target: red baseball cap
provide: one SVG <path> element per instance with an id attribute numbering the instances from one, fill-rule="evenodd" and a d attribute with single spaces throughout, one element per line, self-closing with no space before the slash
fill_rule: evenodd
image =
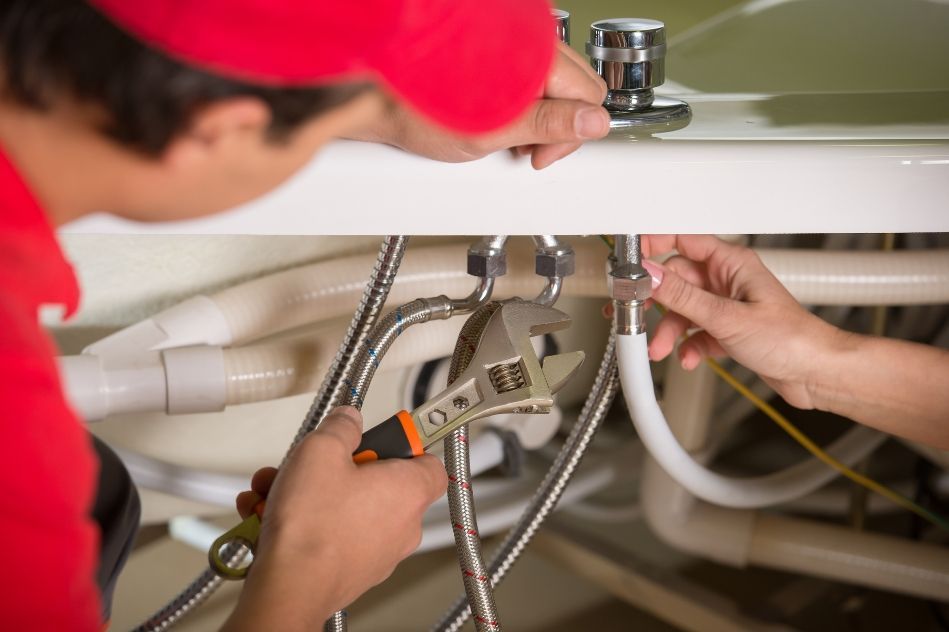
<path id="1" fill-rule="evenodd" d="M 540 96 L 555 51 L 555 29 L 547 0 L 245 0 L 87 0 L 111 21 L 139 40 L 182 62 L 228 77 L 262 85 L 301 87 L 362 80 L 378 80 L 413 108 L 438 123 L 465 134 L 487 132 L 511 122 Z"/>

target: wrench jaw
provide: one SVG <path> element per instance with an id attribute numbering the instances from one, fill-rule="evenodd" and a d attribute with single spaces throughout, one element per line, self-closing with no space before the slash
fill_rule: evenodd
<path id="1" fill-rule="evenodd" d="M 542 366 L 530 341 L 530 337 L 564 329 L 572 323 L 568 315 L 553 308 L 516 299 L 504 303 L 487 324 L 475 353 L 467 368 L 452 385 L 414 411 L 412 415 L 426 447 L 447 435 L 457 428 L 480 418 L 502 413 L 548 413 L 554 403 L 553 394 L 560 390 L 581 366 L 585 355 L 581 351 L 548 356 Z"/>

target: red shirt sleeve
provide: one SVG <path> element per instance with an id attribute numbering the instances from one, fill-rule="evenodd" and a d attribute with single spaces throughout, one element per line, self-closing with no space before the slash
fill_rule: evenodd
<path id="1" fill-rule="evenodd" d="M 92 632 L 101 629 L 99 598 L 94 575 L 97 564 L 98 530 L 90 516 L 97 466 L 88 435 L 63 398 L 53 355 L 53 346 L 38 326 L 32 306 L 0 288 L 0 418 L 2 429 L 0 444 L 0 482 L 2 486 L 4 546 L 3 588 L 0 592 L 0 629 L 19 630 Z"/>

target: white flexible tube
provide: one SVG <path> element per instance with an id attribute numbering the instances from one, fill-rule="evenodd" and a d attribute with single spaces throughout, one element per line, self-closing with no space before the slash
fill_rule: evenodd
<path id="1" fill-rule="evenodd" d="M 107 337 L 85 349 L 85 353 L 102 356 L 199 344 L 225 346 L 238 345 L 278 332 L 344 315 L 358 299 L 364 284 L 365 271 L 373 266 L 374 255 L 358 255 L 295 268 L 242 283 L 209 296 L 199 295 Z M 949 250 L 874 252 L 757 249 L 763 261 L 802 304 L 892 305 L 949 302 Z M 461 296 L 470 291 L 472 280 L 464 268 L 467 247 L 464 243 L 408 250 L 389 298 L 393 304 L 436 293 Z M 604 247 L 594 239 L 575 241 L 576 271 L 563 286 L 565 296 L 606 296 L 606 282 L 602 273 Z M 528 240 L 512 240 L 508 246 L 509 274 L 498 279 L 495 296 L 533 296 L 544 283 L 533 272 L 533 251 Z"/>
<path id="2" fill-rule="evenodd" d="M 232 405 L 271 400 L 316 390 L 335 354 L 337 341 L 346 333 L 346 323 L 339 323 L 324 327 L 292 340 L 223 350 L 226 387 L 226 405 Z M 409 328 L 386 355 L 380 368 L 384 371 L 417 365 L 450 355 L 463 320 L 430 321 L 425 328 Z"/>
<path id="3" fill-rule="evenodd" d="M 806 304 L 890 305 L 949 302 L 949 250 L 878 252 L 831 252 L 816 250 L 763 250 L 757 250 L 767 266 L 784 282 L 799 301 Z M 371 255 L 361 255 L 300 267 L 253 280 L 219 292 L 209 297 L 228 324 L 231 342 L 218 344 L 241 344 L 264 335 L 339 316 L 357 299 L 362 289 L 364 271 L 374 263 Z M 471 278 L 463 268 L 467 247 L 464 243 L 408 250 L 389 299 L 396 304 L 435 292 L 451 296 L 462 295 L 470 290 Z M 571 296 L 606 296 L 606 285 L 602 272 L 604 254 L 602 245 L 593 240 L 578 240 L 575 245 L 577 270 L 564 285 L 564 294 Z M 497 281 L 496 296 L 532 296 L 543 283 L 533 273 L 533 252 L 527 239 L 508 242 L 509 273 Z M 218 329 L 217 319 L 213 319 L 215 335 Z"/>
<path id="4" fill-rule="evenodd" d="M 336 317 L 348 312 L 349 306 L 357 300 L 364 286 L 365 269 L 372 267 L 375 258 L 369 255 L 359 255 L 296 268 L 250 281 L 219 292 L 210 297 L 229 323 L 233 344 L 239 344 L 269 334 Z M 389 304 L 400 304 L 421 296 L 440 294 L 451 296 L 465 296 L 471 291 L 473 279 L 466 271 L 467 243 L 407 250 L 388 299 Z M 496 281 L 495 296 L 526 296 L 536 294 L 545 281 L 534 274 L 534 253 L 529 240 L 508 241 L 507 252 L 509 273 Z M 570 294 L 576 296 L 606 295 L 606 286 L 602 274 L 603 246 L 594 240 L 585 240 L 577 248 L 577 273 L 570 279 Z"/>
<path id="5" fill-rule="evenodd" d="M 86 420 L 97 420 L 112 414 L 164 409 L 171 413 L 218 411 L 225 405 L 276 398 L 313 390 L 317 378 L 315 373 L 331 359 L 324 347 L 279 346 L 225 350 L 224 362 L 229 369 L 223 377 L 211 370 L 220 363 L 220 347 L 243 342 L 273 333 L 341 315 L 360 295 L 365 269 L 372 266 L 372 254 L 313 264 L 260 278 L 208 296 L 196 296 L 89 346 L 82 355 L 98 359 L 60 358 L 67 394 Z M 827 304 L 899 304 L 949 302 L 949 250 L 878 252 L 835 252 L 800 250 L 757 250 L 764 261 L 801 302 Z M 466 248 L 464 244 L 414 249 L 407 255 L 390 297 L 396 302 L 435 292 L 463 295 L 470 288 L 471 279 L 461 267 Z M 602 273 L 603 247 L 594 240 L 577 241 L 576 272 L 563 287 L 567 296 L 604 296 L 607 288 Z M 497 296 L 532 295 L 543 282 L 531 273 L 533 252 L 526 239 L 509 247 L 510 274 L 497 280 Z M 200 370 L 187 370 L 199 352 L 176 351 L 181 346 L 214 347 L 203 353 Z M 145 362 L 149 351 L 164 350 L 172 356 L 162 356 L 165 376 L 154 354 Z"/>
<path id="6" fill-rule="evenodd" d="M 801 303 L 820 305 L 898 305 L 949 303 L 949 250 L 904 250 L 889 252 L 774 249 L 757 251 L 763 262 Z"/>
<path id="7" fill-rule="evenodd" d="M 646 448 L 669 475 L 694 495 L 716 505 L 735 508 L 752 508 L 769 506 L 793 500 L 814 491 L 838 476 L 837 472 L 815 458 L 809 458 L 794 466 L 773 474 L 752 478 L 732 478 L 715 473 L 699 463 L 683 449 L 673 434 L 656 400 L 647 351 L 646 334 L 617 336 L 617 353 L 622 389 L 636 429 Z M 827 452 L 847 465 L 851 465 L 867 456 L 886 440 L 888 436 L 858 425 L 828 447 Z"/>

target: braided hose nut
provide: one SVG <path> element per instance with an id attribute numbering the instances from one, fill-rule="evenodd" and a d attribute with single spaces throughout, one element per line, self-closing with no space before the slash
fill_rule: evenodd
<path id="1" fill-rule="evenodd" d="M 469 275 L 481 277 L 492 278 L 505 275 L 507 271 L 507 266 L 506 253 L 502 250 L 479 252 L 469 251 L 467 255 L 467 271 Z"/>
<path id="2" fill-rule="evenodd" d="M 575 256 L 573 250 L 568 246 L 562 246 L 558 248 L 538 250 L 535 255 L 535 273 L 540 276 L 549 277 L 558 277 L 562 278 L 574 274 L 575 270 Z"/>

